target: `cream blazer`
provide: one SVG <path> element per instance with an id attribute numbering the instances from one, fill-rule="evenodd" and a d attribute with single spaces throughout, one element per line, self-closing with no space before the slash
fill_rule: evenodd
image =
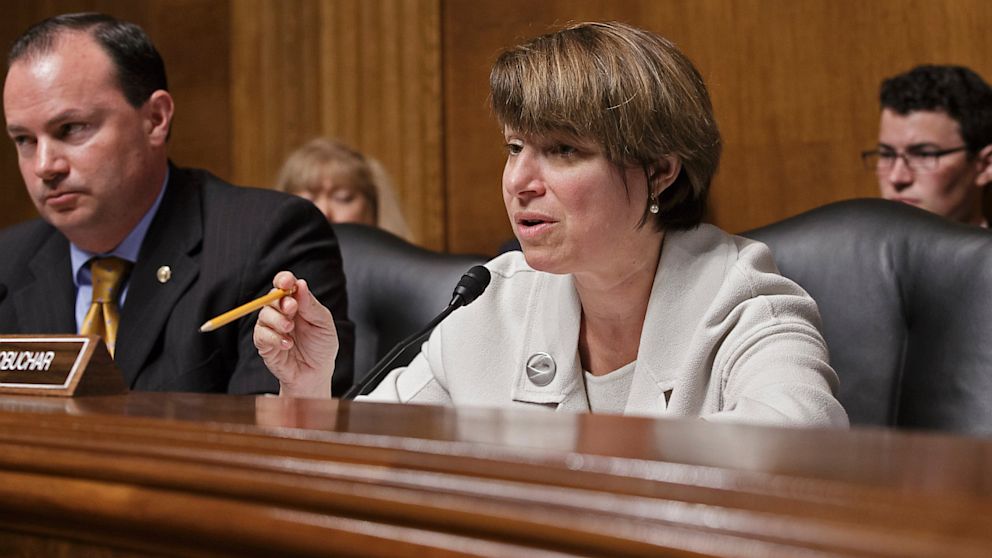
<path id="1" fill-rule="evenodd" d="M 708 224 L 692 230 L 667 233 L 641 334 L 634 376 L 624 415 L 687 417 L 791 426 L 847 426 L 847 415 L 834 396 L 839 381 L 829 364 L 827 348 L 818 328 L 819 316 L 815 302 L 796 284 L 778 274 L 769 249 L 761 243 L 729 235 Z M 368 398 L 372 400 L 452 405 L 545 407 L 565 411 L 590 411 L 577 350 L 581 307 L 571 276 L 534 271 L 519 252 L 510 252 L 487 263 L 493 278 L 487 290 L 472 304 L 456 311 L 436 329 L 409 366 L 392 371 Z"/>

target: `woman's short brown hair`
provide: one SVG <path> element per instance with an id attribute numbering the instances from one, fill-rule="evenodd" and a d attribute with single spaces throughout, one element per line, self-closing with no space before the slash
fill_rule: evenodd
<path id="1" fill-rule="evenodd" d="M 683 166 L 678 177 L 659 197 L 660 210 L 655 217 L 658 230 L 688 229 L 700 224 L 705 212 L 708 189 L 719 162 L 721 142 L 707 90 L 698 71 L 673 43 L 656 34 L 621 23 L 581 23 L 537 38 L 501 53 L 490 75 L 492 108 L 500 125 L 528 134 L 560 132 L 598 141 L 609 161 L 621 166 L 640 165 L 646 173 L 666 155 L 677 156 Z"/>
<path id="2" fill-rule="evenodd" d="M 377 189 L 370 166 L 363 155 L 340 142 L 325 138 L 318 138 L 308 142 L 296 150 L 288 157 L 280 171 L 276 186 L 278 190 L 295 194 L 309 189 L 311 184 L 320 183 L 326 176 L 336 183 L 349 185 L 365 198 L 374 221 L 378 224 L 378 200 Z"/>

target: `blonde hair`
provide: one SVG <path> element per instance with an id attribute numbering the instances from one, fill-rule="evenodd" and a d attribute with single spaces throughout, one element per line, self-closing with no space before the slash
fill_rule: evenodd
<path id="1" fill-rule="evenodd" d="M 500 124 L 528 134 L 560 132 L 597 141 L 610 161 L 620 166 L 638 165 L 651 177 L 651 168 L 667 155 L 676 155 L 683 165 L 678 177 L 659 197 L 660 212 L 655 216 L 657 229 L 686 229 L 699 225 L 705 212 L 708 190 L 719 163 L 721 142 L 707 90 L 698 71 L 673 43 L 656 34 L 621 23 L 581 23 L 537 38 L 501 53 L 490 75 L 492 108 Z M 645 208 L 645 221 L 650 217 Z"/>
<path id="2" fill-rule="evenodd" d="M 324 177 L 330 177 L 333 181 L 350 185 L 365 198 L 374 221 L 378 223 L 379 205 L 376 185 L 373 178 L 373 173 L 365 157 L 360 153 L 337 141 L 325 138 L 317 138 L 305 144 L 296 150 L 288 157 L 279 173 L 276 185 L 277 190 L 295 194 L 307 190 L 312 184 L 321 182 Z"/>

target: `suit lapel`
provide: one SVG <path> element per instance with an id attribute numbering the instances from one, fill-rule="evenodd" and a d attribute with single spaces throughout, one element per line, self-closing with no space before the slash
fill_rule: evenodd
<path id="1" fill-rule="evenodd" d="M 27 333 L 75 333 L 75 288 L 73 284 L 68 240 L 61 234 L 53 230 L 48 239 L 29 264 L 29 271 L 34 279 L 12 294 L 16 311 L 20 331 Z"/>
<path id="2" fill-rule="evenodd" d="M 518 372 L 512 390 L 513 401 L 556 407 L 560 411 L 589 411 L 577 349 L 581 312 L 581 306 L 571 276 L 563 275 L 540 274 L 526 304 L 527 314 L 523 322 L 527 329 L 524 333 L 522 347 L 513 364 Z M 540 387 L 528 377 L 527 365 L 535 356 L 542 353 L 550 357 L 554 370 L 550 383 Z"/>
<path id="3" fill-rule="evenodd" d="M 701 384 L 709 376 L 688 374 L 686 370 L 710 369 L 712 362 L 696 362 L 689 360 L 693 350 L 693 340 L 700 338 L 700 332 L 710 328 L 719 331 L 720 323 L 706 323 L 707 313 L 724 284 L 734 244 L 722 240 L 724 234 L 711 225 L 703 224 L 690 231 L 667 232 L 640 339 L 634 380 L 624 414 L 643 414 L 644 409 L 667 409 L 672 414 L 684 416 L 699 415 L 695 408 L 683 408 L 685 402 L 700 401 L 703 395 L 691 395 L 706 387 Z M 665 393 L 673 389 L 671 402 L 666 399 Z"/>
<path id="4" fill-rule="evenodd" d="M 165 324 L 180 297 L 190 288 L 199 273 L 199 262 L 194 256 L 202 241 L 202 212 L 200 185 L 191 181 L 186 173 L 171 166 L 168 187 L 158 211 L 146 235 L 130 279 L 126 303 L 122 309 L 121 324 L 115 359 L 122 371 L 127 385 L 132 386 L 148 358 L 159 337 L 164 334 Z M 171 278 L 163 283 L 156 278 L 160 266 L 170 266 Z"/>

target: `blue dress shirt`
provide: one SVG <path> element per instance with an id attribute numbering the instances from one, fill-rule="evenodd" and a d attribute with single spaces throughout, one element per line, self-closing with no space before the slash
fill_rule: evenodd
<path id="1" fill-rule="evenodd" d="M 70 251 L 73 279 L 76 289 L 75 317 L 78 331 L 92 302 L 92 281 L 91 272 L 87 264 L 92 258 L 114 256 L 135 264 L 142 244 L 149 227 L 160 205 L 164 195 L 169 176 L 169 171 L 167 171 L 164 183 L 156 200 L 139 222 L 118 246 L 108 253 L 96 254 L 83 250 L 74 244 L 70 243 Z M 122 307 L 127 295 L 129 280 L 125 280 L 119 303 Z"/>

